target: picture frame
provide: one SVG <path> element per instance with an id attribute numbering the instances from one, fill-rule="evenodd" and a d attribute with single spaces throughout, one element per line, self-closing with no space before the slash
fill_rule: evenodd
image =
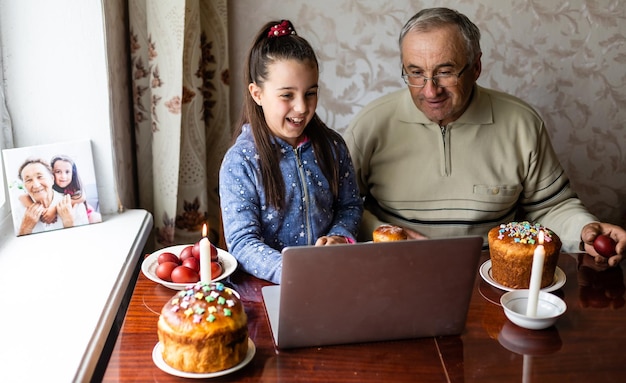
<path id="1" fill-rule="evenodd" d="M 14 228 L 16 236 L 20 236 L 102 222 L 98 197 L 95 170 L 90 139 L 17 148 L 3 150 L 4 170 L 8 192 L 7 198 L 10 202 Z"/>

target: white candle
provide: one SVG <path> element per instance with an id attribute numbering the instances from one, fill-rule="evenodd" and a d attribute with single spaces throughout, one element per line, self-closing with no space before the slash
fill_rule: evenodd
<path id="1" fill-rule="evenodd" d="M 210 283 L 211 281 L 211 272 L 210 243 L 207 237 L 207 226 L 205 223 L 202 230 L 202 237 L 203 237 L 200 241 L 200 278 L 201 282 Z"/>
<path id="2" fill-rule="evenodd" d="M 538 300 L 542 276 L 544 259 L 545 257 L 545 252 L 543 244 L 544 238 L 543 231 L 539 231 L 538 240 L 539 245 L 535 249 L 533 258 L 529 288 L 529 292 L 526 315 L 532 317 L 536 316 Z"/>

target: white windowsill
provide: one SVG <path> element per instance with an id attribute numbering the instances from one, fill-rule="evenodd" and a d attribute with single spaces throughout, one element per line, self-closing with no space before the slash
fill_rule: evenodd
<path id="1" fill-rule="evenodd" d="M 89 380 L 92 374 L 121 303 L 140 258 L 153 224 L 152 216 L 144 210 L 130 210 L 120 214 L 105 216 L 102 223 L 18 237 L 14 234 L 10 215 L 0 222 L 0 295 L 2 299 L 0 314 L 0 381 L 61 381 L 65 382 Z"/>

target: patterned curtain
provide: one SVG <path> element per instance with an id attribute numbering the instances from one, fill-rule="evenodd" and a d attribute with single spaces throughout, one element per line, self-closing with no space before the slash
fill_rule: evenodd
<path id="1" fill-rule="evenodd" d="M 131 67 L 136 146 L 136 157 L 139 206 L 153 213 L 155 224 L 155 248 L 177 244 L 192 243 L 200 239 L 202 226 L 206 222 L 209 227 L 209 239 L 223 248 L 218 193 L 218 175 L 220 163 L 230 141 L 231 131 L 229 119 L 228 92 L 227 8 L 225 0 L 204 0 L 166 1 L 134 0 L 129 2 Z"/>

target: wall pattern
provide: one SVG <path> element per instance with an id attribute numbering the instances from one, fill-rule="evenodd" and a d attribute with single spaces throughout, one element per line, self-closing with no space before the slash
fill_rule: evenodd
<path id="1" fill-rule="evenodd" d="M 320 0 L 313 2 L 290 0 L 239 0 L 228 3 L 229 21 L 231 92 L 231 121 L 237 121 L 243 88 L 241 72 L 248 46 L 257 30 L 268 20 L 287 18 L 293 22 L 300 35 L 308 39 L 317 51 L 321 65 L 320 83 L 321 95 L 318 112 L 328 125 L 340 131 L 344 130 L 354 115 L 367 103 L 380 96 L 404 86 L 400 76 L 400 63 L 397 38 L 402 25 L 415 13 L 424 7 L 447 6 L 463 12 L 478 25 L 482 32 L 483 68 L 478 84 L 511 93 L 525 100 L 535 107 L 545 119 L 554 147 L 582 200 L 592 212 L 605 221 L 626 226 L 626 8 L 621 0 L 515 0 L 504 2 L 497 0 L 425 1 L 367 0 Z"/>

